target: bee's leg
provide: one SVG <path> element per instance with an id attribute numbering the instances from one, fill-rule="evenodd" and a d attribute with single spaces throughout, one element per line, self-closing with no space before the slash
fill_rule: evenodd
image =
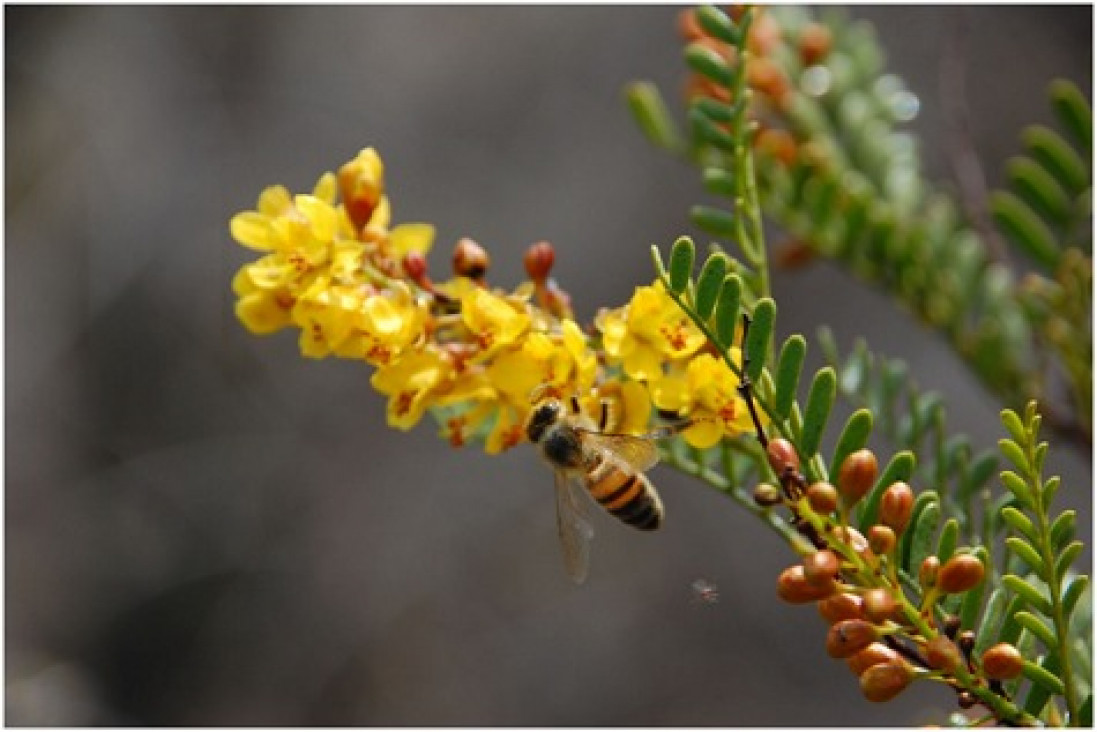
<path id="1" fill-rule="evenodd" d="M 570 399 L 570 403 L 573 414 L 581 414 L 581 406 L 578 397 L 573 394 Z"/>

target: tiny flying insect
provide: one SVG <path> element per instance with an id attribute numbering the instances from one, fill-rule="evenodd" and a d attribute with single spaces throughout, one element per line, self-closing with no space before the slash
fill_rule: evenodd
<path id="1" fill-rule="evenodd" d="M 691 585 L 692 594 L 695 601 L 707 604 L 716 604 L 719 600 L 719 590 L 717 586 L 703 578 L 697 578 Z"/>
<path id="2" fill-rule="evenodd" d="M 598 424 L 583 412 L 577 398 L 572 397 L 567 405 L 554 395 L 535 400 L 527 426 L 527 436 L 555 471 L 557 523 L 567 573 L 577 584 L 586 580 L 589 564 L 589 546 L 594 534 L 593 528 L 584 511 L 578 492 L 586 492 L 602 507 L 620 520 L 641 530 L 650 531 L 660 528 L 664 519 L 664 504 L 645 473 L 658 462 L 658 450 L 655 440 L 670 436 L 690 425 L 689 421 L 641 435 L 618 434 L 605 431 L 609 417 L 608 404 L 604 403 Z"/>

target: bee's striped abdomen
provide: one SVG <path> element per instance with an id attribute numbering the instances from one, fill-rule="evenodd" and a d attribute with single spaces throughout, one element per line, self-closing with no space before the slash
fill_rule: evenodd
<path id="1" fill-rule="evenodd" d="M 606 460 L 599 458 L 588 473 L 588 487 L 595 500 L 612 514 L 624 522 L 643 530 L 653 530 L 660 527 L 663 519 L 663 507 L 661 501 L 651 484 L 643 474 L 626 471 Z"/>

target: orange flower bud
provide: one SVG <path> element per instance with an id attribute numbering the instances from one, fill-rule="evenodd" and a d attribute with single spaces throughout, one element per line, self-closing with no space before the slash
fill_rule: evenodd
<path id="1" fill-rule="evenodd" d="M 875 456 L 869 449 L 861 449 L 851 454 L 844 459 L 839 469 L 837 487 L 847 508 L 853 506 L 866 494 L 870 491 L 876 481 L 878 470 L 878 464 Z"/>
<path id="2" fill-rule="evenodd" d="M 870 667 L 884 663 L 903 663 L 902 659 L 898 652 L 877 640 L 847 659 L 847 665 L 855 675 L 860 676 Z"/>
<path id="3" fill-rule="evenodd" d="M 885 555 L 891 553 L 895 548 L 897 541 L 895 533 L 890 527 L 883 525 L 874 525 L 869 529 L 868 540 L 869 545 L 873 552 L 879 555 Z"/>
<path id="4" fill-rule="evenodd" d="M 881 522 L 894 530 L 896 534 L 901 534 L 909 522 L 914 501 L 914 493 L 909 485 L 901 481 L 897 481 L 889 486 L 883 493 L 879 507 L 879 517 Z"/>
<path id="5" fill-rule="evenodd" d="M 525 253 L 524 260 L 525 269 L 531 280 L 536 283 L 544 282 L 548 277 L 554 263 L 555 254 L 553 246 L 548 241 L 540 241 L 530 246 Z"/>
<path id="6" fill-rule="evenodd" d="M 927 661 L 932 668 L 950 673 L 963 666 L 964 660 L 959 648 L 945 636 L 938 636 L 926 644 L 925 652 Z"/>
<path id="7" fill-rule="evenodd" d="M 820 63 L 830 52 L 832 45 L 832 38 L 830 30 L 826 26 L 813 22 L 806 25 L 800 34 L 799 45 L 801 60 L 804 67 L 808 67 Z"/>
<path id="8" fill-rule="evenodd" d="M 465 237 L 459 240 L 455 246 L 453 258 L 453 267 L 455 274 L 473 279 L 481 279 L 485 275 L 490 264 L 490 258 L 485 249 L 470 238 Z"/>
<path id="9" fill-rule="evenodd" d="M 875 625 L 867 620 L 851 619 L 838 622 L 831 627 L 826 638 L 826 651 L 833 658 L 847 658 L 864 649 L 878 639 L 878 631 Z"/>
<path id="10" fill-rule="evenodd" d="M 873 702 L 885 702 L 895 697 L 905 689 L 913 679 L 912 671 L 906 664 L 889 662 L 872 666 L 863 673 L 860 678 L 860 684 L 862 692 L 866 699 Z"/>
<path id="11" fill-rule="evenodd" d="M 428 269 L 427 260 L 421 252 L 413 251 L 409 251 L 404 258 L 402 264 L 405 273 L 410 280 L 417 283 L 423 280 L 427 273 Z"/>
<path id="12" fill-rule="evenodd" d="M 677 17 L 678 30 L 682 39 L 688 42 L 698 40 L 706 36 L 706 35 L 696 16 L 696 11 L 693 7 L 680 11 Z"/>
<path id="13" fill-rule="evenodd" d="M 824 599 L 834 593 L 835 588 L 833 581 L 829 586 L 812 584 L 805 578 L 803 565 L 795 565 L 783 571 L 779 576 L 777 582 L 777 594 L 782 600 L 794 604 L 801 604 Z"/>
<path id="14" fill-rule="evenodd" d="M 765 56 L 774 50 L 781 40 L 781 27 L 775 18 L 769 13 L 756 11 L 756 15 L 749 29 L 747 44 L 751 53 L 757 56 Z"/>
<path id="15" fill-rule="evenodd" d="M 1024 660 L 1018 649 L 1011 644 L 1003 642 L 995 645 L 985 651 L 982 657 L 982 667 L 985 674 L 991 678 L 1004 680 L 1016 678 L 1023 672 Z"/>
<path id="16" fill-rule="evenodd" d="M 786 468 L 791 467 L 794 471 L 799 471 L 800 465 L 798 456 L 794 447 L 789 441 L 783 438 L 772 438 L 767 445 L 767 457 L 770 465 L 779 478 L 784 474 Z"/>
<path id="17" fill-rule="evenodd" d="M 864 618 L 864 601 L 860 596 L 850 593 L 837 593 L 817 603 L 817 609 L 822 618 L 832 625 L 844 620 Z"/>
<path id="18" fill-rule="evenodd" d="M 883 588 L 873 588 L 863 594 L 865 614 L 868 619 L 876 623 L 882 623 L 892 618 L 897 606 L 894 595 L 890 590 Z"/>
<path id="19" fill-rule="evenodd" d="M 813 484 L 807 489 L 806 494 L 809 504 L 813 510 L 820 514 L 826 515 L 831 513 L 836 509 L 838 496 L 836 488 L 829 483 L 820 481 Z"/>
<path id="20" fill-rule="evenodd" d="M 921 587 L 926 589 L 935 586 L 940 568 L 940 560 L 934 555 L 930 555 L 924 559 L 919 569 L 919 583 Z"/>
<path id="21" fill-rule="evenodd" d="M 975 556 L 971 554 L 957 554 L 948 560 L 940 569 L 937 575 L 936 587 L 945 593 L 958 593 L 967 591 L 978 585 L 983 579 L 985 570 L 982 562 Z"/>
<path id="22" fill-rule="evenodd" d="M 821 550 L 808 555 L 803 559 L 804 577 L 810 584 L 822 586 L 833 586 L 840 567 L 839 559 L 835 553 L 829 550 Z"/>

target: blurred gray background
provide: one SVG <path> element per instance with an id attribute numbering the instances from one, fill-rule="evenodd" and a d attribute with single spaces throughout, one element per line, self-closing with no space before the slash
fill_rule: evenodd
<path id="1" fill-rule="evenodd" d="M 558 275 L 586 319 L 601 305 L 619 305 L 652 276 L 645 248 L 690 231 L 684 211 L 700 197 L 697 173 L 649 147 L 627 117 L 620 91 L 629 80 L 648 77 L 675 100 L 683 74 L 673 7 L 5 7 L 6 24 L 6 541 L 6 723 L 16 725 L 674 725 L 882 725 L 939 722 L 954 703 L 947 690 L 922 685 L 887 706 L 862 701 L 854 677 L 823 653 L 824 626 L 812 609 L 777 603 L 773 578 L 793 557 L 774 535 L 728 500 L 665 468 L 654 471 L 670 518 L 664 532 L 648 537 L 599 515 L 591 578 L 579 589 L 565 578 L 556 542 L 550 477 L 527 448 L 496 458 L 443 446 L 427 421 L 410 434 L 391 431 L 362 364 L 301 359 L 292 332 L 261 340 L 234 320 L 229 279 L 251 253 L 231 242 L 226 223 L 272 182 L 302 191 L 368 144 L 385 156 L 396 221 L 431 220 L 440 231 L 433 267 L 444 271 L 453 240 L 468 234 L 490 248 L 499 285 L 519 281 L 523 248 L 541 238 L 556 243 Z M 850 13 L 875 22 L 895 70 L 923 102 L 914 127 L 923 138 L 929 175 L 949 183 L 939 77 L 946 46 L 959 36 L 973 139 L 992 183 L 1026 123 L 1050 120 L 1043 89 L 1057 74 L 1091 87 L 1092 11 L 1088 6 L 975 8 L 855 7 Z M 845 346 L 863 334 L 882 352 L 908 359 L 922 384 L 949 395 L 951 425 L 987 447 L 998 438 L 997 406 L 939 342 L 882 297 L 825 264 L 777 277 L 783 335 L 830 323 Z M 1089 458 L 1064 451 L 1051 458 L 1069 486 L 1060 494 L 1091 521 Z M 689 588 L 699 578 L 719 588 L 719 603 L 699 603 Z"/>

